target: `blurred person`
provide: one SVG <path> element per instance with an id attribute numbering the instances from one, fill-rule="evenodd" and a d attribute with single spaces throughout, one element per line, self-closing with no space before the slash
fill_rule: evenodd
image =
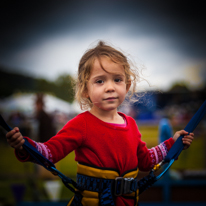
<path id="1" fill-rule="evenodd" d="M 44 98 L 43 94 L 37 94 L 36 96 L 36 100 L 35 104 L 36 108 L 36 114 L 35 118 L 37 119 L 38 123 L 38 133 L 37 131 L 38 140 L 41 142 L 45 142 L 50 139 L 50 138 L 56 134 L 56 130 L 54 124 L 52 116 L 47 113 L 44 108 L 45 108 Z"/>
<path id="2" fill-rule="evenodd" d="M 77 182 L 84 188 L 83 192 L 77 190 L 74 196 L 67 205 L 101 205 L 105 197 L 110 197 L 108 205 L 116 205 L 120 206 L 137 205 L 139 200 L 137 187 L 134 189 L 131 194 L 125 193 L 118 195 L 114 190 L 115 186 L 114 182 L 109 180 L 123 177 L 126 183 L 126 177 L 136 179 L 138 174 L 138 170 L 145 171 L 151 170 L 153 166 L 163 160 L 174 143 L 180 135 L 185 135 L 182 140 L 185 145 L 186 150 L 192 142 L 194 137 L 193 133 L 189 134 L 183 130 L 176 132 L 173 137 L 150 149 L 146 148 L 146 143 L 141 140 L 141 135 L 134 119 L 116 110 L 123 102 L 129 90 L 131 89 L 131 96 L 136 90 L 136 85 L 139 79 L 138 68 L 132 68 L 127 57 L 121 52 L 101 41 L 100 41 L 97 46 L 86 51 L 80 61 L 78 71 L 78 76 L 76 88 L 76 98 L 82 109 L 88 110 L 78 115 L 68 122 L 58 133 L 45 143 L 35 142 L 29 138 L 25 137 L 34 147 L 52 162 L 55 163 L 59 161 L 75 149 L 75 159 L 78 163 L 77 174 Z M 22 147 L 24 140 L 18 128 L 16 126 L 12 131 L 8 132 L 6 136 L 10 146 L 14 148 L 17 158 L 21 161 L 33 161 L 27 152 Z M 105 183 L 101 189 L 98 181 L 103 183 L 109 181 L 110 183 Z M 88 182 L 94 180 L 98 182 L 93 182 L 90 188 Z M 87 183 L 81 180 L 86 178 L 89 179 Z"/>
<path id="3" fill-rule="evenodd" d="M 12 112 L 9 116 L 8 120 L 11 125 L 16 125 L 14 126 L 20 125 L 17 127 L 21 128 L 22 122 L 24 122 L 26 118 L 25 117 L 23 114 L 18 111 L 16 112 Z"/>
<path id="4" fill-rule="evenodd" d="M 30 136 L 31 134 L 31 126 L 28 120 L 28 117 L 21 112 L 19 111 L 15 111 L 11 113 L 8 118 L 8 121 L 11 126 L 17 126 L 25 136 Z"/>

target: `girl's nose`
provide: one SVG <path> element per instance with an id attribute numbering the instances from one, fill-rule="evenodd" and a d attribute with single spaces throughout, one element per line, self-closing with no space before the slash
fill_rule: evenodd
<path id="1" fill-rule="evenodd" d="M 106 89 L 106 92 L 114 92 L 115 90 L 113 82 L 107 82 L 106 87 L 105 91 Z"/>

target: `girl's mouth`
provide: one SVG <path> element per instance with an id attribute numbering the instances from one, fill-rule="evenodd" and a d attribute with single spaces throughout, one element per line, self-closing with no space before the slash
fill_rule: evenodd
<path id="1" fill-rule="evenodd" d="M 106 100 L 114 100 L 118 98 L 116 97 L 110 97 L 108 98 L 104 99 Z"/>

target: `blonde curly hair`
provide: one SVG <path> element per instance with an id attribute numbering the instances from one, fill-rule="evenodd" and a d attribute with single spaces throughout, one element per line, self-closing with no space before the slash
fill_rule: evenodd
<path id="1" fill-rule="evenodd" d="M 131 67 L 132 64 L 128 58 L 121 52 L 114 48 L 110 46 L 105 44 L 105 42 L 101 41 L 99 41 L 97 45 L 97 46 L 86 51 L 80 60 L 78 70 L 78 74 L 75 91 L 75 98 L 79 103 L 82 110 L 86 110 L 92 107 L 92 103 L 89 98 L 86 97 L 87 87 L 87 82 L 88 82 L 95 59 L 99 60 L 101 67 L 101 57 L 106 57 L 108 58 L 115 63 L 122 65 L 124 67 L 126 78 L 126 84 L 131 84 L 130 91 L 130 97 L 132 96 L 135 91 L 137 81 L 139 81 L 139 74 L 136 68 L 134 71 Z M 104 69 L 103 66 L 102 69 Z"/>

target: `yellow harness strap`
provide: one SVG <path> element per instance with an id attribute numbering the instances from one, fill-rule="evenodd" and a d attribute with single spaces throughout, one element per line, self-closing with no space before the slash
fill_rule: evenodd
<path id="1" fill-rule="evenodd" d="M 115 180 L 115 178 L 119 177 L 119 173 L 117 171 L 108 169 L 100 168 L 96 168 L 78 163 L 77 168 L 77 174 L 78 174 L 86 176 L 98 178 L 105 179 Z M 79 205 L 88 206 L 99 206 L 99 194 L 100 193 L 91 191 L 85 190 L 82 192 L 83 191 L 78 191 L 79 194 L 81 194 L 81 204 Z M 138 173 L 138 169 L 134 169 L 134 170 L 126 172 L 123 176 L 123 178 L 137 178 Z M 132 194 L 125 194 L 121 196 L 134 199 L 136 199 L 135 204 L 136 205 L 137 205 L 139 198 L 138 193 L 139 191 L 138 190 L 135 192 L 130 193 Z M 73 197 L 70 201 L 67 206 L 68 206 L 72 205 L 72 201 L 73 201 L 75 197 Z"/>

